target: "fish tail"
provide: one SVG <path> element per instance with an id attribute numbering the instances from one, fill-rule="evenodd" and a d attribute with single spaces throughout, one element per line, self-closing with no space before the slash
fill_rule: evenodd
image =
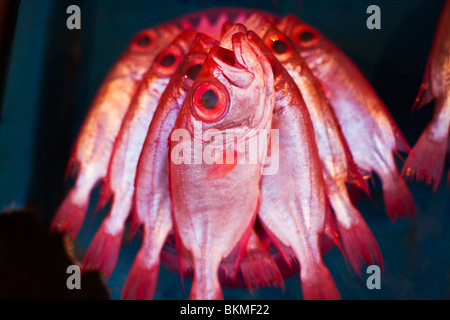
<path id="1" fill-rule="evenodd" d="M 381 177 L 382 181 L 383 196 L 388 215 L 391 220 L 394 221 L 396 220 L 397 216 L 400 217 L 408 215 L 414 216 L 416 212 L 415 204 L 414 199 L 405 181 L 401 177 L 396 171 L 391 174 L 386 174 Z"/>
<path id="2" fill-rule="evenodd" d="M 63 202 L 58 209 L 52 221 L 50 231 L 56 231 L 62 233 L 68 233 L 73 240 L 77 235 L 81 228 L 85 218 L 88 206 L 89 200 L 88 198 L 85 199 L 80 203 L 75 200 L 77 189 L 72 189 L 63 201 Z"/>
<path id="3" fill-rule="evenodd" d="M 83 270 L 101 270 L 105 273 L 106 277 L 110 276 L 114 268 L 118 258 L 123 234 L 123 228 L 116 234 L 111 234 L 107 232 L 105 220 L 97 232 L 86 253 L 83 265 Z"/>
<path id="4" fill-rule="evenodd" d="M 338 227 L 344 248 L 345 253 L 350 264 L 356 273 L 361 276 L 362 267 L 361 260 L 365 265 L 375 264 L 375 260 L 383 269 L 383 262 L 381 252 L 375 238 L 364 220 L 360 216 L 358 212 L 357 222 L 347 227 L 338 221 Z"/>
<path id="5" fill-rule="evenodd" d="M 149 262 L 144 253 L 143 254 L 144 246 L 138 254 L 130 271 L 123 290 L 122 297 L 123 300 L 149 300 L 153 299 L 156 287 L 159 270 L 159 254 L 154 261 Z"/>
<path id="6" fill-rule="evenodd" d="M 258 236 L 253 232 L 245 254 L 240 264 L 240 266 L 244 280 L 248 288 L 252 292 L 252 288 L 257 289 L 261 287 L 277 286 L 282 288 L 284 291 L 284 281 L 278 266 L 267 248 L 265 248 Z"/>
<path id="7" fill-rule="evenodd" d="M 304 299 L 309 300 L 340 300 L 341 298 L 340 294 L 334 281 L 329 271 L 322 261 L 310 267 L 311 272 L 305 271 L 302 264 L 301 271 L 301 282 Z"/>
<path id="8" fill-rule="evenodd" d="M 350 197 L 344 184 L 339 184 L 330 195 L 330 199 L 334 209 L 337 222 L 337 227 L 343 245 L 345 256 L 347 260 L 358 275 L 361 275 L 361 261 L 366 264 L 373 264 L 376 260 L 382 266 L 383 263 L 380 249 L 375 238 L 359 212 L 352 204 Z"/>
<path id="9" fill-rule="evenodd" d="M 426 183 L 433 185 L 433 190 L 436 191 L 440 181 L 443 172 L 445 156 L 447 151 L 447 145 L 448 135 L 445 135 L 444 140 L 439 143 L 437 143 L 428 139 L 429 131 L 429 126 L 427 129 L 423 132 L 415 146 L 414 146 L 403 167 L 402 175 L 413 178 L 415 176 L 417 180 L 422 181 L 425 179 Z"/>

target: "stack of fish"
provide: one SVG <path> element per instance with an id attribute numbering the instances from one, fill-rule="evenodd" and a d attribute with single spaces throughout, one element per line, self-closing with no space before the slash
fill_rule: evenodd
<path id="1" fill-rule="evenodd" d="M 339 291 L 322 259 L 322 248 L 327 238 L 339 246 L 355 272 L 361 274 L 362 264 L 382 263 L 381 253 L 373 235 L 348 193 L 348 184 L 352 184 L 368 192 L 367 181 L 373 172 L 380 176 L 387 213 L 391 219 L 415 213 L 414 199 L 396 167 L 393 154 L 397 151 L 409 152 L 409 147 L 385 106 L 353 62 L 318 31 L 292 16 L 280 18 L 270 14 L 243 9 L 204 11 L 139 33 L 106 77 L 80 131 L 70 160 L 69 169 L 76 177 L 75 183 L 58 210 L 52 224 L 53 229 L 75 238 L 84 221 L 92 189 L 99 183 L 104 182 L 98 209 L 111 201 L 111 208 L 85 254 L 84 269 L 100 269 L 110 276 L 117 261 L 126 223 L 130 221 L 132 231 L 143 230 L 142 246 L 134 261 L 123 291 L 124 299 L 151 299 L 155 292 L 162 250 L 168 238 L 174 238 L 180 272 L 194 274 L 190 299 L 222 299 L 221 277 L 233 278 L 240 271 L 249 289 L 270 284 L 283 286 L 283 273 L 275 255 L 279 255 L 288 267 L 299 266 L 303 296 L 307 299 L 340 299 Z M 449 108 L 448 97 L 439 96 L 440 102 L 435 120 L 446 122 L 430 126 L 448 137 Z M 448 96 L 448 19 L 445 28 L 447 78 L 433 86 L 433 95 L 444 87 Z M 436 180 L 443 170 L 431 175 Z"/>

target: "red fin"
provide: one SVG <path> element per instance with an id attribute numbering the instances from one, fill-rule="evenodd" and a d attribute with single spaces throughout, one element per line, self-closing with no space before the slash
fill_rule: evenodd
<path id="1" fill-rule="evenodd" d="M 428 126 L 420 137 L 407 159 L 403 168 L 402 175 L 406 175 L 408 177 L 412 177 L 416 176 L 416 179 L 421 181 L 425 180 L 427 184 L 433 184 L 433 190 L 435 191 L 439 184 L 442 175 L 447 146 L 448 135 L 446 136 L 445 140 L 440 143 L 434 143 L 427 138 L 428 134 Z"/>
<path id="2" fill-rule="evenodd" d="M 396 142 L 396 150 L 403 152 L 408 153 L 410 152 L 411 148 L 398 127 L 395 123 L 392 123 L 392 128 L 395 136 Z"/>
<path id="3" fill-rule="evenodd" d="M 357 167 L 355 163 L 351 160 L 352 161 L 348 161 L 348 182 L 353 185 L 361 189 L 370 197 L 370 193 L 367 181 L 368 180 L 363 178 L 362 173 Z"/>
<path id="4" fill-rule="evenodd" d="M 247 229 L 244 233 L 241 239 L 236 246 L 224 260 L 223 258 L 223 265 L 225 266 L 225 270 L 228 274 L 230 278 L 234 279 L 236 275 L 239 268 L 240 263 L 245 254 L 248 243 L 254 224 L 256 217 L 256 213 L 253 221 L 249 225 Z M 225 265 L 232 265 L 234 269 L 230 270 Z M 259 203 L 258 206 L 259 208 Z"/>
<path id="5" fill-rule="evenodd" d="M 411 149 L 410 145 L 409 145 L 398 126 L 394 120 L 391 114 L 385 105 L 383 104 L 385 111 L 386 116 L 387 116 L 389 121 L 395 138 L 396 144 L 396 150 L 402 152 L 409 153 Z"/>
<path id="6" fill-rule="evenodd" d="M 253 288 L 257 289 L 261 287 L 278 286 L 284 290 L 284 282 L 280 271 L 275 261 L 269 251 L 263 244 L 255 232 L 252 230 L 245 254 L 241 262 L 240 266 L 244 280 L 251 293 Z"/>
<path id="7" fill-rule="evenodd" d="M 303 276 L 301 278 L 301 282 L 304 299 L 309 300 L 340 300 L 341 297 L 334 281 L 329 271 L 323 263 L 321 263 L 314 267 L 314 271 L 311 275 Z"/>
<path id="8" fill-rule="evenodd" d="M 345 137 L 342 132 L 340 125 L 337 127 L 339 128 L 338 133 L 343 144 L 343 145 L 347 160 L 348 173 L 347 178 L 349 183 L 360 188 L 370 197 L 370 193 L 367 181 L 370 177 L 370 173 L 366 172 L 366 171 L 359 168 L 354 161 L 353 157 L 349 148 L 348 143 Z M 339 123 L 334 115 L 335 123 Z"/>
<path id="9" fill-rule="evenodd" d="M 129 273 L 128 277 L 124 286 L 122 297 L 123 300 L 149 300 L 153 299 L 156 287 L 159 270 L 159 263 L 153 263 L 146 267 L 146 262 L 142 260 L 142 255 L 140 251 L 137 256 Z"/>
<path id="10" fill-rule="evenodd" d="M 132 239 L 135 235 L 137 231 L 138 231 L 142 224 L 136 210 L 136 202 L 134 199 L 130 216 L 130 223 L 131 227 L 130 234 L 130 239 Z"/>
<path id="11" fill-rule="evenodd" d="M 214 163 L 209 167 L 208 172 L 208 177 L 211 179 L 218 179 L 222 178 L 226 176 L 235 168 L 236 164 L 237 163 L 231 164 L 218 164 Z"/>
<path id="12" fill-rule="evenodd" d="M 113 195 L 113 193 L 110 186 L 109 181 L 107 178 L 105 178 L 103 183 L 101 191 L 100 198 L 97 205 L 96 210 L 97 211 L 98 211 L 104 208 L 106 204 L 110 201 Z"/>
<path id="13" fill-rule="evenodd" d="M 410 215 L 414 216 L 416 211 L 414 199 L 405 181 L 395 172 L 395 177 L 387 179 L 384 181 L 382 176 L 382 183 L 383 195 L 389 218 L 394 222 L 397 216 L 401 217 L 409 214 Z"/>
<path id="14" fill-rule="evenodd" d="M 63 233 L 68 233 L 73 240 L 77 235 L 82 226 L 83 222 L 85 218 L 88 205 L 88 198 L 84 203 L 80 204 L 74 203 L 73 198 L 75 193 L 75 189 L 72 189 L 66 197 L 56 213 L 51 225 L 51 231 L 57 231 Z"/>
<path id="15" fill-rule="evenodd" d="M 376 260 L 382 269 L 383 269 L 382 255 L 376 240 L 369 228 L 363 219 L 359 216 L 358 222 L 348 228 L 347 228 L 338 222 L 338 226 L 347 259 L 356 273 L 361 276 L 361 270 L 362 268 L 361 261 L 365 264 L 375 264 Z"/>
<path id="16" fill-rule="evenodd" d="M 114 268 L 118 258 L 123 234 L 123 230 L 116 235 L 112 235 L 106 232 L 105 224 L 103 223 L 97 232 L 86 253 L 83 265 L 83 270 L 101 270 L 105 273 L 106 277 L 110 276 Z"/>
<path id="17" fill-rule="evenodd" d="M 264 230 L 276 248 L 280 253 L 283 258 L 289 267 L 291 267 L 298 262 L 295 257 L 294 251 L 293 251 L 291 247 L 287 246 L 280 241 L 270 230 L 269 228 L 265 226 L 263 222 L 259 220 Z"/>
<path id="18" fill-rule="evenodd" d="M 427 66 L 424 75 L 418 94 L 415 100 L 412 108 L 412 112 L 416 110 L 418 110 L 433 100 L 432 91 L 431 93 L 430 86 L 430 71 L 429 64 L 427 61 Z"/>
<path id="19" fill-rule="evenodd" d="M 223 161 L 224 160 L 222 164 L 218 164 L 214 162 L 208 169 L 208 177 L 211 179 L 220 179 L 228 175 L 236 166 L 239 162 L 243 155 L 239 154 L 238 154 L 235 150 L 234 155 L 233 163 L 226 163 L 227 161 L 226 154 L 226 150 L 225 149 L 222 156 Z"/>
<path id="20" fill-rule="evenodd" d="M 70 176 L 70 178 L 74 178 L 78 175 L 80 167 L 80 163 L 77 161 L 73 155 L 71 155 L 69 159 L 69 162 L 64 176 L 64 180 L 67 180 Z"/>
<path id="21" fill-rule="evenodd" d="M 339 248 L 342 253 L 344 251 L 343 250 L 340 239 L 337 229 L 334 215 L 331 212 L 330 206 L 329 205 L 327 206 L 326 217 L 325 221 L 324 234 L 331 240 L 332 240 L 335 245 Z"/>

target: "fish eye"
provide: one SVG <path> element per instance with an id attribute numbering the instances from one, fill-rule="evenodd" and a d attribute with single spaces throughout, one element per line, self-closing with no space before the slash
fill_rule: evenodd
<path id="1" fill-rule="evenodd" d="M 181 76 L 186 80 L 183 82 L 187 84 L 187 88 L 190 88 L 197 77 L 203 65 L 204 61 L 206 57 L 203 55 L 196 55 L 194 56 L 189 58 L 185 60 L 185 61 L 180 69 Z"/>
<path id="2" fill-rule="evenodd" d="M 267 46 L 273 53 L 280 62 L 282 62 L 289 58 L 292 52 L 292 48 L 290 43 L 286 37 L 282 34 L 280 33 L 269 37 L 266 41 Z"/>
<path id="3" fill-rule="evenodd" d="M 136 40 L 136 44 L 141 47 L 145 47 L 149 46 L 152 42 L 152 39 L 147 35 L 143 35 Z"/>
<path id="4" fill-rule="evenodd" d="M 174 46 L 170 46 L 161 52 L 157 57 L 155 61 L 155 64 L 158 70 L 163 76 L 167 76 L 173 74 L 180 63 L 183 57 L 181 50 Z"/>
<path id="5" fill-rule="evenodd" d="M 176 60 L 175 56 L 171 53 L 169 53 L 162 58 L 160 62 L 163 67 L 167 68 L 173 66 Z"/>
<path id="6" fill-rule="evenodd" d="M 204 109 L 208 110 L 212 110 L 217 107 L 218 103 L 218 97 L 216 93 L 212 90 L 207 90 L 201 95 L 200 99 L 200 103 Z"/>
<path id="7" fill-rule="evenodd" d="M 222 119 L 225 115 L 229 105 L 229 98 L 228 93 L 225 88 L 216 84 L 212 83 L 203 83 L 198 85 L 195 89 L 193 93 L 193 102 L 194 112 L 197 117 L 203 121 L 208 122 L 216 122 Z"/>
<path id="8" fill-rule="evenodd" d="M 300 41 L 304 42 L 308 42 L 314 39 L 315 35 L 311 32 L 306 30 L 300 32 L 299 37 Z"/>
<path id="9" fill-rule="evenodd" d="M 202 66 L 201 64 L 197 64 L 190 66 L 186 73 L 187 77 L 192 80 L 195 80 L 200 70 L 201 70 Z"/>
<path id="10" fill-rule="evenodd" d="M 317 31 L 310 27 L 306 25 L 300 25 L 295 29 L 294 34 L 294 38 L 299 45 L 306 48 L 314 46 L 318 43 L 319 39 L 319 35 Z"/>
<path id="11" fill-rule="evenodd" d="M 156 35 L 154 31 L 152 30 L 145 30 L 143 31 L 137 35 L 135 37 L 132 42 L 132 47 L 139 51 L 146 51 L 153 48 L 156 43 Z"/>
<path id="12" fill-rule="evenodd" d="M 280 54 L 284 54 L 288 50 L 288 46 L 287 45 L 284 41 L 280 40 L 275 40 L 272 44 L 272 49 L 275 53 Z"/>

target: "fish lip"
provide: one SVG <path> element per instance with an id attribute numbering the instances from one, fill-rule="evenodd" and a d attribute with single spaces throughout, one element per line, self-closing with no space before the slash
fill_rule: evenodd
<path id="1" fill-rule="evenodd" d="M 237 58 L 236 57 L 235 53 L 231 50 L 229 50 L 220 46 L 217 46 L 212 49 L 211 50 L 210 54 L 215 63 L 218 65 L 221 70 L 226 72 L 233 73 L 239 73 L 247 69 L 241 64 L 236 62 L 232 65 L 223 60 L 225 52 L 229 52 L 225 54 L 228 54 L 233 55 L 235 60 Z"/>
<path id="2" fill-rule="evenodd" d="M 233 45 L 233 51 L 227 49 L 220 46 L 215 47 L 210 51 L 210 55 L 212 59 L 215 63 L 220 71 L 227 80 L 233 85 L 242 89 L 246 89 L 254 82 L 255 78 L 254 74 L 249 70 L 246 66 L 239 62 L 238 54 L 237 54 L 235 45 Z M 232 57 L 233 61 L 229 60 Z M 240 57 L 242 62 L 242 57 Z"/>

